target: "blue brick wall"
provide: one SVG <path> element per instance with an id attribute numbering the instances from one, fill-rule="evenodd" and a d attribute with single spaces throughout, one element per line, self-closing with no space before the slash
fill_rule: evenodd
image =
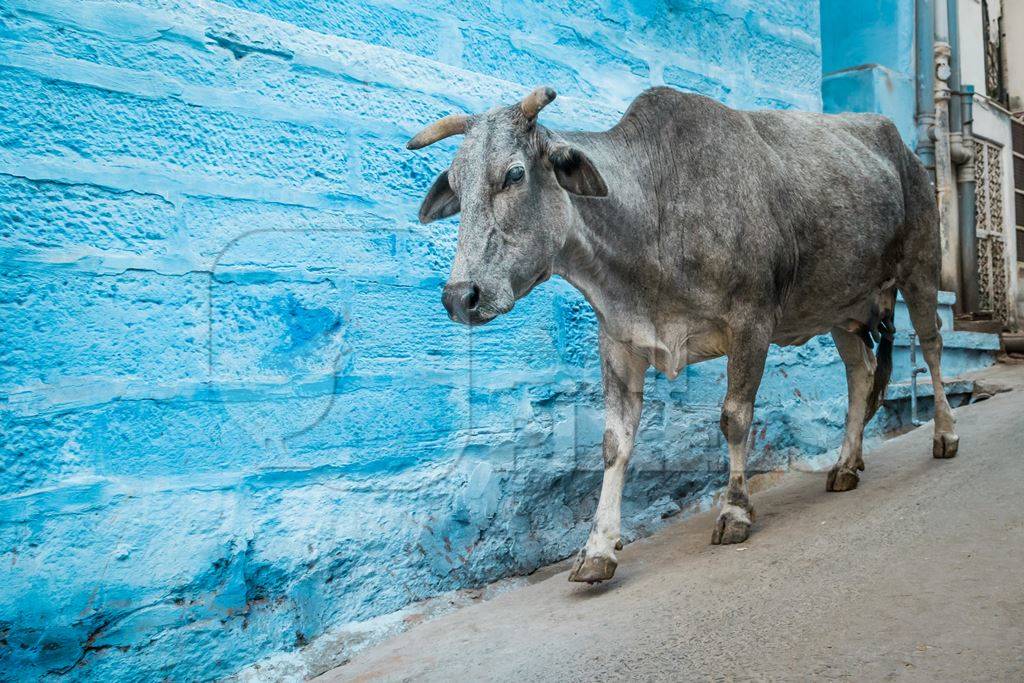
<path id="1" fill-rule="evenodd" d="M 822 88 L 823 110 L 830 113 L 851 111 L 881 113 L 891 118 L 896 124 L 905 142 L 913 148 L 915 140 L 915 71 L 914 36 L 915 0 L 820 0 L 823 84 Z"/>
<path id="2" fill-rule="evenodd" d="M 505 318 L 471 333 L 446 321 L 438 297 L 454 251 L 455 220 L 422 227 L 414 221 L 421 195 L 454 152 L 455 140 L 412 154 L 402 144 L 423 124 L 455 110 L 477 111 L 516 100 L 532 86 L 550 83 L 561 96 L 543 115 L 548 125 L 585 128 L 610 126 L 640 89 L 662 83 L 705 93 L 737 107 L 821 108 L 817 4 L 794 0 L 427 2 L 124 0 L 3 0 L 0 11 L 0 432 L 0 672 L 20 679 L 69 674 L 89 679 L 216 678 L 276 651 L 301 645 L 333 625 L 371 618 L 443 591 L 528 571 L 571 554 L 587 534 L 600 480 L 601 405 L 593 315 L 579 296 L 560 280 L 544 284 Z M 715 361 L 691 368 L 674 384 L 651 374 L 638 451 L 624 502 L 627 537 L 643 535 L 723 481 L 725 456 L 717 428 L 724 365 Z M 770 469 L 835 447 L 843 423 L 845 388 L 831 343 L 821 338 L 802 348 L 774 351 L 759 400 L 754 468 Z"/>

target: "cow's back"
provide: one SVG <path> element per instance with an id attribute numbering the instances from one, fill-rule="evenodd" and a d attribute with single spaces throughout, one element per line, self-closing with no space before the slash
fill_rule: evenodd
<path id="1" fill-rule="evenodd" d="M 819 330 L 839 319 L 864 317 L 864 301 L 870 301 L 880 289 L 893 281 L 907 232 L 906 200 L 907 184 L 914 181 L 907 166 L 917 163 L 901 139 L 893 123 L 882 116 L 867 114 L 830 115 L 792 112 L 753 112 L 749 116 L 778 159 L 775 171 L 788 188 L 780 207 L 795 237 L 799 255 L 794 279 L 787 299 L 780 333 L 803 331 L 809 326 Z"/>
<path id="2" fill-rule="evenodd" d="M 689 283 L 728 283 L 721 300 L 734 300 L 738 296 L 761 297 L 754 305 L 776 304 L 781 308 L 780 335 L 823 331 L 846 317 L 858 317 L 864 304 L 892 277 L 904 237 L 907 163 L 915 163 L 893 124 L 884 117 L 867 114 L 831 115 L 789 111 L 737 111 L 702 96 L 659 88 L 645 92 L 634 101 L 619 127 L 640 132 L 660 172 L 659 203 L 679 238 L 678 250 L 688 258 L 675 265 L 679 276 Z"/>

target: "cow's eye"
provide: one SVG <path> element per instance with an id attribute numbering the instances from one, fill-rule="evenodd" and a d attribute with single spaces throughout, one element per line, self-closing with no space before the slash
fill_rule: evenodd
<path id="1" fill-rule="evenodd" d="M 525 171 L 523 167 L 518 165 L 510 168 L 507 172 L 504 180 L 503 187 L 506 188 L 513 184 L 520 182 L 523 178 L 525 174 Z"/>

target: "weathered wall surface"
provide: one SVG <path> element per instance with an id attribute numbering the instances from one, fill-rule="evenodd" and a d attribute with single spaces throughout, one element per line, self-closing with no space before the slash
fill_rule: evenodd
<path id="1" fill-rule="evenodd" d="M 554 85 L 561 96 L 543 115 L 548 125 L 595 128 L 610 125 L 642 87 L 664 83 L 706 93 L 735 106 L 820 108 L 817 4 L 799 0 L 656 2 L 409 2 L 136 0 L 4 0 L 0 5 L 0 431 L 0 678 L 68 675 L 96 679 L 211 678 L 230 673 L 271 652 L 300 645 L 335 623 L 371 618 L 441 591 L 527 571 L 571 553 L 586 535 L 600 477 L 601 414 L 593 315 L 563 282 L 548 282 L 495 324 L 472 332 L 447 322 L 438 298 L 454 248 L 455 221 L 424 227 L 413 222 L 420 197 L 453 153 L 454 142 L 409 154 L 402 144 L 420 125 L 455 110 L 477 111 L 514 100 L 538 83 Z M 652 374 L 637 459 L 626 493 L 627 534 L 636 537 L 722 479 L 725 458 L 717 427 L 723 365 L 708 362 L 671 385 Z M 754 467 L 770 468 L 836 445 L 846 393 L 830 341 L 816 340 L 802 348 L 774 352 L 759 403 Z"/>
<path id="2" fill-rule="evenodd" d="M 823 80 L 822 85 L 823 110 L 830 113 L 849 111 L 880 113 L 890 117 L 897 125 L 905 142 L 913 147 L 915 132 L 915 105 L 914 0 L 820 0 Z"/>

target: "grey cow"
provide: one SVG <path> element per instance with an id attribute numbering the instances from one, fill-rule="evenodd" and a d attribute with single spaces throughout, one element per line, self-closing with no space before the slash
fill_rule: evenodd
<path id="1" fill-rule="evenodd" d="M 425 197 L 418 216 L 424 223 L 461 213 L 457 253 L 442 300 L 452 320 L 475 326 L 492 320 L 553 274 L 561 275 L 584 295 L 598 316 L 605 404 L 604 477 L 593 529 L 569 576 L 572 581 L 596 582 L 613 577 L 620 545 L 620 500 L 643 401 L 644 374 L 651 365 L 673 379 L 687 364 L 727 355 L 727 390 L 719 424 L 728 444 L 731 477 L 712 537 L 713 544 L 746 541 L 753 517 L 745 476 L 747 437 L 769 344 L 796 345 L 829 330 L 847 369 L 849 406 L 840 458 L 827 477 L 828 491 L 855 489 L 862 469 L 862 432 L 883 396 L 891 365 L 895 289 L 902 291 L 935 386 L 940 386 L 941 341 L 935 308 L 940 258 L 937 208 L 927 171 L 902 142 L 894 125 L 882 116 L 734 110 L 705 97 L 662 87 L 642 92 L 615 126 L 606 132 L 561 132 L 537 124 L 538 112 L 556 97 L 551 88 L 537 88 L 520 103 L 473 116 L 451 115 L 425 128 L 407 144 L 413 150 L 458 133 L 466 135 L 449 169 L 438 176 Z M 954 457 L 958 444 L 952 413 L 943 392 L 937 390 L 933 456 Z"/>

